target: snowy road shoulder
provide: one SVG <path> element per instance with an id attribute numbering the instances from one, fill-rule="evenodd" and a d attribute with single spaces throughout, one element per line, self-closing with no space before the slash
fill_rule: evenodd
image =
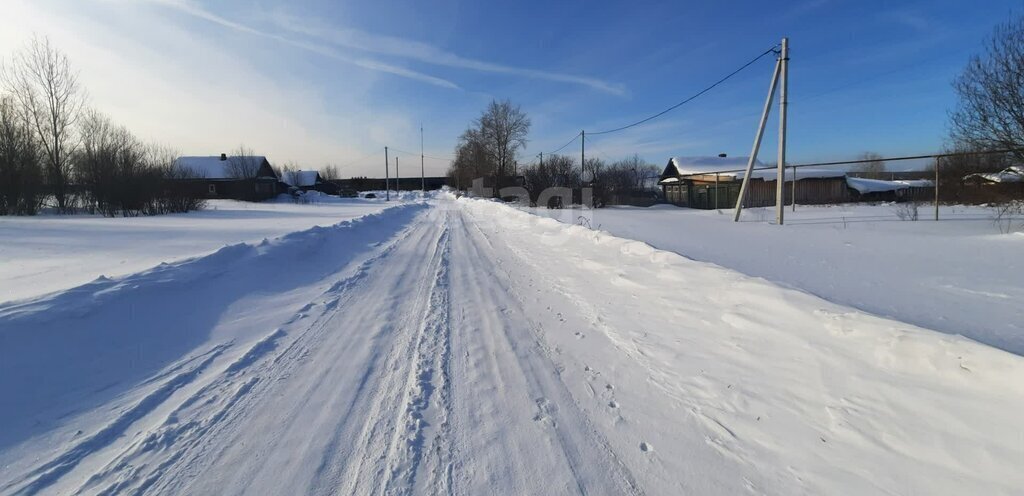
<path id="1" fill-rule="evenodd" d="M 858 205 L 799 206 L 795 212 L 786 211 L 786 226 L 770 225 L 771 208 L 744 209 L 743 222 L 733 223 L 730 211 L 698 210 L 662 205 L 648 208 L 616 207 L 593 210 L 528 209 L 535 214 L 571 224 L 584 223 L 619 237 L 642 241 L 663 250 L 675 252 L 688 258 L 711 263 L 811 293 L 834 302 L 937 331 L 962 335 L 1024 356 L 1024 261 L 1019 255 L 1024 249 L 1024 234 L 1001 234 L 992 222 L 992 210 L 975 206 L 942 206 L 941 221 L 902 222 L 897 218 L 899 205 Z"/>
<path id="2" fill-rule="evenodd" d="M 601 392 L 592 403 L 623 436 L 609 435 L 623 453 L 640 453 L 639 443 L 653 443 L 654 450 L 630 459 L 635 471 L 681 484 L 676 489 L 718 492 L 740 479 L 753 490 L 771 493 L 853 494 L 918 492 L 924 494 L 1015 493 L 1024 483 L 1018 468 L 1024 461 L 1024 428 L 1018 419 L 1024 405 L 1024 359 L 972 341 L 873 316 L 755 278 L 604 233 L 541 218 L 490 202 L 461 200 L 495 246 L 506 246 L 514 256 L 505 265 L 526 265 L 512 272 L 515 286 L 536 294 L 538 313 L 550 305 L 562 327 L 544 333 L 564 361 L 565 377 L 576 379 L 579 398 Z M 552 292 L 571 305 L 559 308 L 542 295 Z M 664 474 L 688 474 L 680 482 Z"/>
<path id="3" fill-rule="evenodd" d="M 144 272 L 113 279 L 104 277 L 76 288 L 30 300 L 0 304 L 0 426 L 0 450 L 56 425 L 62 419 L 113 399 L 138 382 L 179 361 L 198 351 L 203 343 L 241 344 L 260 337 L 323 291 L 332 276 L 410 223 L 427 205 L 420 203 L 409 203 L 326 227 L 315 227 L 256 244 L 232 244 L 206 256 L 158 266 Z"/>

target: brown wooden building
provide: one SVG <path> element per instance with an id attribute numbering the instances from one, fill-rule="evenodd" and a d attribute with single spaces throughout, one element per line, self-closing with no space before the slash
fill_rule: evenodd
<path id="1" fill-rule="evenodd" d="M 286 189 L 269 162 L 264 156 L 229 156 L 222 154 L 218 156 L 183 156 L 175 160 L 174 169 L 181 187 L 185 188 L 195 195 L 213 199 L 233 199 L 249 201 L 261 201 L 275 197 Z"/>
<path id="2" fill-rule="evenodd" d="M 659 180 L 666 201 L 677 205 L 701 209 L 728 208 L 736 204 L 749 157 L 720 157 L 675 157 L 670 159 Z M 821 169 L 809 169 L 801 168 L 796 171 L 796 202 L 802 204 L 826 204 L 852 201 L 852 194 L 846 183 L 844 171 Z M 757 161 L 749 183 L 744 207 L 761 207 L 775 204 L 777 185 L 775 169 L 763 169 L 765 165 Z M 793 169 L 787 169 L 784 179 L 785 203 L 791 203 L 793 194 Z"/>

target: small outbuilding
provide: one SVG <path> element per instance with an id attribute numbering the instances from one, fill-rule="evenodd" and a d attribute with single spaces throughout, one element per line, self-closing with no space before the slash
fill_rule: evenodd
<path id="1" fill-rule="evenodd" d="M 292 189 L 305 192 L 312 191 L 318 191 L 322 193 L 333 195 L 338 195 L 341 189 L 336 183 L 324 180 L 317 170 L 298 170 L 296 171 L 291 171 L 283 173 L 281 180 Z"/>

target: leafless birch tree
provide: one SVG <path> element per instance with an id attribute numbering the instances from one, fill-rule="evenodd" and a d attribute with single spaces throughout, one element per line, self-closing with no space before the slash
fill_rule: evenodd
<path id="1" fill-rule="evenodd" d="M 47 186 L 61 212 L 73 211 L 74 201 L 70 182 L 72 163 L 71 158 L 78 144 L 75 127 L 84 103 L 85 95 L 79 84 L 78 75 L 73 70 L 67 56 L 52 46 L 47 38 L 35 37 L 4 66 L 2 79 L 6 90 L 13 96 L 23 117 L 31 126 L 41 147 Z"/>

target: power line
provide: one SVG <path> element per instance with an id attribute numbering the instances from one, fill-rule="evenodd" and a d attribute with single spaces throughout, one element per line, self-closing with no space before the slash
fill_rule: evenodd
<path id="1" fill-rule="evenodd" d="M 552 152 L 549 152 L 546 154 L 550 155 L 554 155 L 574 142 L 582 135 L 582 131 L 581 133 L 577 133 L 571 140 Z"/>
<path id="2" fill-rule="evenodd" d="M 641 120 L 618 128 L 589 133 L 592 135 L 597 135 L 608 134 L 624 130 L 644 123 L 666 114 L 692 101 L 732 78 L 762 58 L 770 53 L 776 53 L 779 46 L 778 44 L 763 52 L 720 79 L 695 94 L 672 106 L 653 115 Z M 568 142 L 556 149 L 546 153 L 553 156 L 570 145 L 583 135 L 584 130 L 572 137 Z M 399 152 L 417 155 L 398 149 L 394 149 Z M 451 158 L 438 160 L 455 160 Z"/>
<path id="3" fill-rule="evenodd" d="M 621 131 L 647 122 L 663 115 L 699 97 L 728 80 L 770 53 L 775 53 L 777 49 L 778 45 L 776 45 L 765 51 L 727 75 L 693 95 L 674 105 L 660 112 L 639 121 L 617 128 L 596 132 L 588 133 L 594 135 L 598 135 L 611 133 Z"/>

